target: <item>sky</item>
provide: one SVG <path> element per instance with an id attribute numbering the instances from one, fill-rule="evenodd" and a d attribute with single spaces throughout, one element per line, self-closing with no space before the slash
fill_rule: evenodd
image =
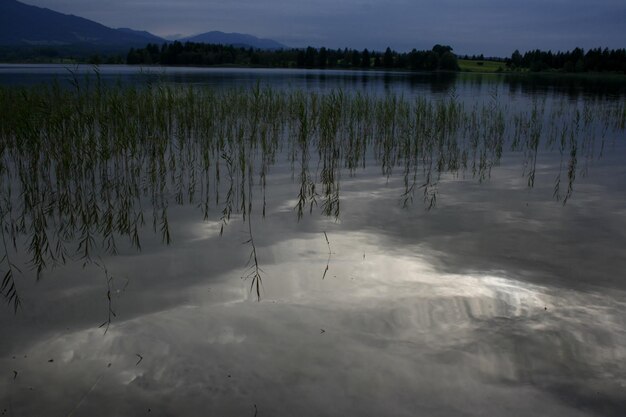
<path id="1" fill-rule="evenodd" d="M 429 49 L 436 43 L 451 45 L 457 54 L 483 54 L 487 56 L 509 56 L 516 48 L 522 52 L 533 49 L 570 50 L 576 47 L 588 48 L 597 47 L 626 48 L 626 0 L 359 0 L 166 0 L 26 0 L 25 3 L 87 18 L 111 27 L 126 27 L 149 31 L 159 36 L 192 35 L 215 30 L 226 32 L 239 32 L 276 40 L 290 47 L 321 47 L 383 50 L 388 46 L 396 50 Z"/>

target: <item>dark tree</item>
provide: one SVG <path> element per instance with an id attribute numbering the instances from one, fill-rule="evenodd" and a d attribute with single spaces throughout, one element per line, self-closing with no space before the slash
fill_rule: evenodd
<path id="1" fill-rule="evenodd" d="M 437 45 L 433 46 L 432 51 L 439 56 L 440 56 L 447 52 L 452 52 L 452 47 L 445 45 L 435 44 Z"/>
<path id="2" fill-rule="evenodd" d="M 457 63 L 457 58 L 452 52 L 448 51 L 443 53 L 439 58 L 438 69 L 443 70 L 451 71 L 455 71 L 459 70 L 458 61 Z"/>
<path id="3" fill-rule="evenodd" d="M 305 67 L 305 52 L 301 50 L 300 50 L 297 55 L 296 63 L 297 67 L 301 68 Z"/>
<path id="4" fill-rule="evenodd" d="M 352 67 L 359 67 L 361 63 L 360 53 L 356 50 L 352 50 L 351 53 L 351 58 L 350 62 Z"/>
<path id="5" fill-rule="evenodd" d="M 364 68 L 369 68 L 370 66 L 370 55 L 368 50 L 366 49 L 364 49 L 362 53 L 361 60 L 361 67 Z"/>
<path id="6" fill-rule="evenodd" d="M 387 47 L 384 54 L 383 61 L 383 66 L 386 68 L 393 68 L 393 63 L 394 59 L 393 58 L 393 54 L 390 48 L 391 47 Z"/>
<path id="7" fill-rule="evenodd" d="M 321 47 L 319 51 L 318 58 L 318 67 L 321 68 L 326 68 L 327 66 L 328 55 L 327 50 L 325 47 Z"/>
<path id="8" fill-rule="evenodd" d="M 511 62 L 513 67 L 516 68 L 520 67 L 522 64 L 522 56 L 519 51 L 519 50 L 516 49 L 513 53 L 511 57 Z"/>
<path id="9" fill-rule="evenodd" d="M 306 50 L 305 55 L 305 67 L 308 68 L 313 68 L 315 67 L 317 52 L 315 48 L 309 46 Z"/>

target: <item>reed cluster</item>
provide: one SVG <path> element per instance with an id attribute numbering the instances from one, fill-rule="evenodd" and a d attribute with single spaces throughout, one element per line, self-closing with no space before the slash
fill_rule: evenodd
<path id="1" fill-rule="evenodd" d="M 482 103 L 469 105 L 454 97 L 438 100 L 391 95 L 382 97 L 336 90 L 328 93 L 275 90 L 258 86 L 250 89 L 217 89 L 154 84 L 147 87 L 104 86 L 97 80 L 90 85 L 74 82 L 72 89 L 55 84 L 33 88 L 0 88 L 0 221 L 2 232 L 2 294 L 18 308 L 19 299 L 14 276 L 25 266 L 14 263 L 15 253 L 27 251 L 30 265 L 39 276 L 46 268 L 79 258 L 88 263 L 100 251 L 116 254 L 119 240 L 126 239 L 137 249 L 141 248 L 140 232 L 146 223 L 168 243 L 171 239 L 167 210 L 171 204 L 196 204 L 206 220 L 215 209 L 225 225 L 234 211 L 249 216 L 256 204 L 264 216 L 266 211 L 265 190 L 270 169 L 279 159 L 287 161 L 299 186 L 295 210 L 298 217 L 319 207 L 324 215 L 339 217 L 341 175 L 353 175 L 367 166 L 377 166 L 386 177 L 398 170 L 405 180 L 401 203 L 408 206 L 418 192 L 428 208 L 436 204 L 438 179 L 445 173 L 470 174 L 480 181 L 487 179 L 506 149 L 524 154 L 524 175 L 533 187 L 538 153 L 543 148 L 561 153 L 561 170 L 555 181 L 554 198 L 565 202 L 571 197 L 577 172 L 584 171 L 585 162 L 603 153 L 606 144 L 623 135 L 626 129 L 626 107 L 623 102 L 549 102 L 538 100 L 528 109 L 512 110 L 495 95 Z"/>

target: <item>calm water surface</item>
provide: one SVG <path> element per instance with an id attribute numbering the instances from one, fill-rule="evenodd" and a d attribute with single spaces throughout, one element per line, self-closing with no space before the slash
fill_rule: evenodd
<path id="1" fill-rule="evenodd" d="M 530 98 L 555 94 L 559 98 L 577 99 L 583 97 L 618 99 L 626 96 L 626 84 L 623 77 L 586 77 L 554 75 L 523 75 L 444 73 L 425 73 L 370 71 L 281 69 L 211 68 L 117 66 L 103 65 L 98 67 L 101 78 L 108 83 L 146 84 L 160 82 L 181 84 L 206 85 L 219 88 L 250 87 L 258 83 L 276 88 L 317 90 L 322 91 L 335 89 L 356 90 L 379 94 L 387 92 L 408 96 L 423 95 L 434 97 L 454 96 L 472 99 L 491 97 L 496 89 L 507 101 L 521 97 Z M 0 64 L 0 85 L 35 85 L 57 81 L 63 85 L 69 85 L 69 81 L 75 77 L 82 82 L 88 74 L 93 84 L 94 66 L 88 65 L 69 66 L 58 64 Z"/>
<path id="2" fill-rule="evenodd" d="M 526 148 L 512 148 L 508 130 L 502 153 L 486 172 L 469 168 L 442 172 L 428 186 L 420 167 L 412 200 L 407 201 L 404 165 L 386 171 L 374 148 L 356 169 L 348 170 L 342 158 L 336 171 L 340 213 L 324 214 L 322 198 L 299 218 L 300 160 L 291 161 L 287 146 L 276 153 L 261 187 L 258 175 L 247 195 L 252 211 L 238 200 L 228 222 L 223 221 L 224 188 L 220 202 L 205 213 L 197 202 L 178 204 L 174 185 L 164 193 L 170 237 L 167 245 L 158 227 L 154 234 L 151 216 L 140 229 L 141 248 L 121 242 L 115 256 L 101 249 L 90 263 L 76 258 L 56 267 L 48 266 L 37 280 L 31 260 L 29 236 L 19 236 L 12 262 L 24 266 L 16 279 L 22 302 L 15 315 L 9 302 L 0 309 L 0 414 L 8 416 L 180 416 L 232 415 L 237 416 L 499 416 L 623 416 L 626 409 L 626 141 L 624 126 L 609 129 L 592 141 L 584 133 L 572 140 L 578 144 L 570 195 L 564 205 L 565 178 L 559 191 L 554 187 L 572 162 L 570 137 L 564 151 L 541 143 L 531 168 Z M 277 70 L 150 69 L 163 83 L 252 88 L 257 83 L 287 90 L 328 91 L 335 89 L 441 100 L 456 96 L 468 107 L 493 101 L 506 108 L 531 111 L 534 102 L 546 101 L 548 111 L 558 105 L 568 111 L 586 103 L 624 106 L 624 81 L 517 79 L 500 76 Z M 1 65 L 0 85 L 29 85 L 67 79 L 66 68 Z M 146 75 L 131 67 L 102 67 L 104 79 L 146 84 Z M 312 149 L 308 172 L 322 194 L 323 156 Z M 252 235 L 262 278 L 259 299 L 249 273 Z M 145 196 L 134 203 L 151 215 L 154 201 Z M 4 176 L 3 190 L 16 190 L 17 178 Z M 588 122 L 602 131 L 601 110 Z M 11 171 L 11 155 L 3 154 L 6 169 Z"/>

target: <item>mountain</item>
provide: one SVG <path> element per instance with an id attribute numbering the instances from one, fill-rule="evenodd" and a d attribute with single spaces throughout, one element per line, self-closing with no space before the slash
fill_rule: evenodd
<path id="1" fill-rule="evenodd" d="M 174 41 L 182 39 L 186 37 L 185 35 L 179 33 L 177 34 L 172 34 L 164 36 L 162 37 L 165 39 L 169 41 Z"/>
<path id="2" fill-rule="evenodd" d="M 144 38 L 146 41 L 154 43 L 161 43 L 165 42 L 165 39 L 155 35 L 147 31 L 143 31 L 135 30 L 128 28 L 119 28 L 116 30 L 127 34 L 132 34 Z"/>
<path id="3" fill-rule="evenodd" d="M 148 43 L 164 43 L 168 41 L 151 33 L 127 28 L 114 29 L 81 17 L 61 13 L 48 9 L 25 4 L 15 0 L 0 0 L 0 59 L 19 59 L 30 55 L 51 54 L 51 56 L 66 55 L 88 56 L 99 53 L 110 54 L 126 53 L 130 47 L 144 47 Z M 182 42 L 198 42 L 230 45 L 263 49 L 283 49 L 284 45 L 269 39 L 261 39 L 251 35 L 236 33 L 226 33 L 214 31 L 194 36 L 178 39 Z"/>
<path id="4" fill-rule="evenodd" d="M 56 46 L 84 44 L 112 47 L 144 46 L 148 42 L 163 42 L 164 40 L 146 32 L 141 32 L 128 29 L 116 30 L 90 20 L 72 15 L 64 14 L 47 9 L 29 5 L 13 0 L 0 0 L 0 45 L 29 46 L 37 45 Z"/>
<path id="5" fill-rule="evenodd" d="M 226 33 L 218 31 L 212 31 L 197 35 L 180 39 L 181 42 L 192 42 L 231 45 L 238 47 L 249 47 L 261 49 L 286 49 L 286 46 L 270 39 L 261 39 L 251 35 L 238 33 Z"/>

